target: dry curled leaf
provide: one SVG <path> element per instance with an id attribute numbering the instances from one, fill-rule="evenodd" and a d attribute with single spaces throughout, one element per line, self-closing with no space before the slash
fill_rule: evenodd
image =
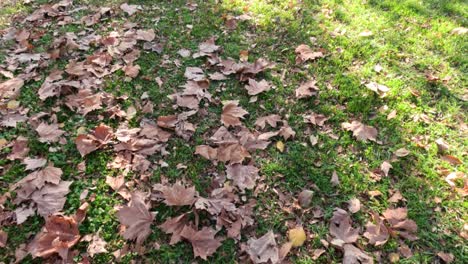
<path id="1" fill-rule="evenodd" d="M 170 206 L 177 206 L 192 205 L 195 201 L 198 195 L 196 191 L 194 186 L 187 188 L 179 182 L 177 182 L 171 187 L 160 184 L 153 185 L 153 190 L 160 192 L 163 199 L 164 199 L 164 203 Z"/>
<path id="2" fill-rule="evenodd" d="M 357 139 L 365 142 L 368 140 L 376 142 L 377 140 L 377 136 L 378 132 L 376 128 L 362 124 L 363 123 L 356 121 L 351 122 L 353 123 L 348 123 L 346 122 L 342 123 L 342 127 L 346 130 L 351 131 L 353 132 L 353 136 Z"/>
<path id="3" fill-rule="evenodd" d="M 255 183 L 258 177 L 258 171 L 259 171 L 256 167 L 249 165 L 233 164 L 235 165 L 230 165 L 226 166 L 226 177 L 233 180 L 234 185 L 238 187 L 242 192 L 246 189 L 252 189 L 255 187 Z"/>
<path id="4" fill-rule="evenodd" d="M 300 64 L 309 60 L 314 60 L 314 59 L 323 57 L 324 55 L 322 51 L 313 51 L 308 45 L 302 44 L 295 49 L 296 57 L 296 64 Z"/>
<path id="5" fill-rule="evenodd" d="M 41 123 L 36 129 L 39 135 L 39 141 L 42 142 L 55 142 L 59 141 L 60 136 L 61 136 L 66 132 L 60 129 L 58 124 L 53 124 L 49 125 L 45 123 Z"/>
<path id="6" fill-rule="evenodd" d="M 330 224 L 329 230 L 331 235 L 335 237 L 335 244 L 339 246 L 348 243 L 352 243 L 356 242 L 359 237 L 359 228 L 352 228 L 352 222 L 351 218 L 345 210 L 338 208 L 334 212 Z"/>
<path id="7" fill-rule="evenodd" d="M 310 80 L 301 84 L 300 85 L 295 91 L 296 98 L 300 99 L 302 98 L 306 98 L 311 96 L 316 95 L 319 90 L 319 89 L 316 85 L 317 83 L 314 79 Z"/>
<path id="8" fill-rule="evenodd" d="M 269 83 L 265 80 L 260 80 L 262 81 L 258 82 L 256 80 L 249 78 L 248 83 L 249 81 L 248 85 L 245 86 L 245 88 L 248 92 L 249 95 L 257 95 L 265 91 L 268 91 L 271 87 Z"/>

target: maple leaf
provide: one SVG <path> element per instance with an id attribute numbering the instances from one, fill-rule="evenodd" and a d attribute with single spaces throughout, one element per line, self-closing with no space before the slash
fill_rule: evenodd
<path id="1" fill-rule="evenodd" d="M 62 135 L 66 132 L 64 131 L 59 129 L 59 125 L 57 124 L 53 124 L 49 125 L 45 123 L 41 123 L 35 130 L 38 132 L 39 136 L 39 141 L 42 142 L 58 142 L 61 135 Z"/>
<path id="2" fill-rule="evenodd" d="M 319 89 L 316 85 L 317 83 L 314 79 L 310 80 L 301 84 L 300 85 L 295 91 L 296 98 L 300 99 L 302 98 L 306 98 L 311 96 L 316 95 L 319 90 Z"/>
<path id="3" fill-rule="evenodd" d="M 334 212 L 331 220 L 329 229 L 331 235 L 335 237 L 335 241 L 337 245 L 341 245 L 347 243 L 352 243 L 356 242 L 359 237 L 359 230 L 357 227 L 356 229 L 352 228 L 352 222 L 351 218 L 346 211 L 339 208 L 337 208 Z"/>
<path id="4" fill-rule="evenodd" d="M 227 102 L 223 102 L 223 110 L 221 116 L 221 120 L 223 124 L 227 127 L 232 126 L 238 126 L 242 125 L 240 118 L 243 118 L 243 116 L 249 113 L 243 109 L 244 108 L 238 106 L 239 101 L 225 101 Z"/>
<path id="5" fill-rule="evenodd" d="M 47 182 L 55 184 L 55 185 L 59 183 L 63 172 L 60 168 L 57 168 L 52 166 L 48 166 L 42 169 L 31 173 L 16 183 L 16 185 L 24 185 L 26 184 L 31 185 L 35 188 L 39 189 L 43 187 Z"/>
<path id="6" fill-rule="evenodd" d="M 279 115 L 273 114 L 272 115 L 264 116 L 265 117 L 260 117 L 256 120 L 255 125 L 260 128 L 263 129 L 265 128 L 266 124 L 268 124 L 272 127 L 275 128 L 277 127 L 277 123 L 281 121 L 281 117 Z"/>
<path id="7" fill-rule="evenodd" d="M 117 216 L 121 224 L 127 228 L 123 234 L 123 237 L 128 240 L 136 240 L 136 244 L 142 244 L 146 238 L 150 235 L 151 231 L 150 227 L 154 219 L 154 215 L 149 211 L 147 206 L 144 201 L 144 194 L 137 192 L 132 194 L 131 205 L 122 207 L 117 213 Z"/>
<path id="8" fill-rule="evenodd" d="M 87 135 L 79 134 L 75 140 L 76 146 L 82 157 L 83 157 L 92 152 L 102 147 L 106 144 L 109 143 L 113 135 L 111 128 L 103 124 L 98 125 L 92 133 Z"/>
<path id="9" fill-rule="evenodd" d="M 255 263 L 266 263 L 269 261 L 274 264 L 279 262 L 279 252 L 273 232 L 271 230 L 258 239 L 250 238 L 247 242 L 247 247 L 246 251 L 249 255 L 251 260 Z"/>
<path id="10" fill-rule="evenodd" d="M 189 80 L 200 81 L 202 81 L 206 79 L 204 73 L 202 69 L 198 67 L 187 67 L 183 76 Z"/>
<path id="11" fill-rule="evenodd" d="M 92 234 L 94 235 L 87 235 L 82 238 L 81 241 L 86 241 L 90 242 L 88 245 L 87 249 L 87 253 L 92 257 L 97 254 L 103 253 L 107 253 L 108 252 L 105 247 L 107 246 L 107 242 L 103 239 L 97 234 Z"/>
<path id="12" fill-rule="evenodd" d="M 195 257 L 200 257 L 205 260 L 214 253 L 215 253 L 218 247 L 221 246 L 221 240 L 214 237 L 217 232 L 211 228 L 207 227 L 203 227 L 200 231 L 197 231 L 190 226 L 185 226 L 180 234 L 184 238 L 191 242 L 193 251 Z"/>
<path id="13" fill-rule="evenodd" d="M 229 145 L 224 145 L 219 147 L 218 149 L 218 153 L 217 158 L 219 161 L 225 162 L 229 162 L 232 164 L 241 163 L 245 160 L 243 159 L 250 157 L 250 155 L 246 148 L 239 144 L 227 144 Z"/>
<path id="14" fill-rule="evenodd" d="M 244 87 L 248 92 L 249 95 L 256 95 L 262 93 L 262 92 L 270 90 L 271 86 L 270 85 L 266 80 L 262 80 L 259 82 L 256 81 L 256 80 L 249 78 L 248 82 L 250 83 Z"/>
<path id="15" fill-rule="evenodd" d="M 52 215 L 46 219 L 45 227 L 36 236 L 32 242 L 28 246 L 28 251 L 34 258 L 39 257 L 45 258 L 56 253 L 62 258 L 66 264 L 68 261 L 69 249 L 75 245 L 79 241 L 80 237 L 78 228 L 78 224 L 74 217 L 58 215 Z"/>
<path id="16" fill-rule="evenodd" d="M 344 247 L 344 251 L 343 264 L 372 264 L 374 263 L 373 258 L 358 248 L 350 244 L 345 244 Z"/>
<path id="17" fill-rule="evenodd" d="M 377 213 L 373 212 L 371 213 L 372 217 L 375 222 L 375 224 L 369 221 L 366 225 L 366 232 L 362 235 L 368 239 L 369 239 L 369 243 L 373 245 L 378 246 L 382 245 L 386 243 L 389 237 L 389 233 L 387 228 L 382 220 Z"/>
<path id="18" fill-rule="evenodd" d="M 329 118 L 322 114 L 312 113 L 309 115 L 304 116 L 304 120 L 307 124 L 308 123 L 322 127 L 324 124 Z"/>
<path id="19" fill-rule="evenodd" d="M 176 182 L 172 187 L 169 187 L 161 184 L 157 184 L 153 186 L 153 190 L 157 191 L 162 193 L 162 197 L 166 205 L 173 206 L 177 206 L 192 205 L 195 201 L 198 195 L 196 191 L 194 186 L 187 188 L 184 187 L 180 182 Z"/>
<path id="20" fill-rule="evenodd" d="M 259 171 L 256 167 L 249 165 L 245 166 L 240 164 L 230 165 L 226 166 L 226 177 L 233 180 L 234 184 L 242 191 L 246 189 L 254 189 L 256 180 L 258 177 L 258 171 Z"/>
<path id="21" fill-rule="evenodd" d="M 141 69 L 139 65 L 135 65 L 129 64 L 130 65 L 126 65 L 121 69 L 124 71 L 125 75 L 131 78 L 134 78 L 138 76 L 140 69 Z"/>
<path id="22" fill-rule="evenodd" d="M 5 99 L 14 99 L 19 95 L 20 91 L 24 84 L 24 80 L 20 78 L 14 78 L 1 83 L 0 84 L 0 98 Z"/>
<path id="23" fill-rule="evenodd" d="M 28 139 L 22 136 L 20 136 L 13 141 L 11 153 L 6 157 L 10 160 L 24 159 L 22 158 L 26 157 L 29 152 L 28 143 Z"/>
<path id="24" fill-rule="evenodd" d="M 169 243 L 171 245 L 173 245 L 177 243 L 181 240 L 181 233 L 184 228 L 188 222 L 188 214 L 183 214 L 177 217 L 169 218 L 162 224 L 158 226 L 161 230 L 167 234 L 172 234 L 171 239 Z"/>
<path id="25" fill-rule="evenodd" d="M 365 125 L 360 122 L 356 121 L 352 121 L 352 123 L 348 123 L 346 122 L 342 123 L 342 127 L 347 130 L 353 132 L 353 136 L 357 139 L 365 142 L 368 140 L 376 142 L 377 140 L 376 138 L 378 133 L 377 129 L 371 126 L 369 126 Z"/>
<path id="26" fill-rule="evenodd" d="M 217 149 L 215 148 L 213 148 L 207 145 L 200 145 L 196 147 L 195 154 L 201 155 L 203 157 L 209 160 L 216 160 L 217 158 Z"/>
<path id="27" fill-rule="evenodd" d="M 309 60 L 313 60 L 317 58 L 320 58 L 324 56 L 323 52 L 319 51 L 314 52 L 308 45 L 302 44 L 295 49 L 296 57 L 296 64 L 300 64 Z"/>
<path id="28" fill-rule="evenodd" d="M 145 30 L 140 30 L 142 29 L 138 30 L 137 30 L 136 34 L 136 38 L 139 40 L 149 41 L 153 41 L 155 37 L 155 33 L 153 29 Z"/>

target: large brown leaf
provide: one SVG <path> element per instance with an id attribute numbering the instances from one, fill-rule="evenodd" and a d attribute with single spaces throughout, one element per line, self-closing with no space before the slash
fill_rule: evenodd
<path id="1" fill-rule="evenodd" d="M 144 201 L 144 194 L 137 192 L 132 194 L 131 203 L 127 206 L 122 207 L 117 213 L 117 216 L 121 224 L 127 228 L 123 234 L 124 238 L 128 240 L 136 240 L 136 244 L 142 244 L 145 240 L 151 233 L 151 229 L 150 227 L 154 219 L 154 214 L 149 211 L 147 206 Z"/>
<path id="2" fill-rule="evenodd" d="M 270 85 L 266 80 L 262 80 L 259 82 L 256 81 L 256 80 L 249 78 L 248 83 L 249 81 L 248 85 L 245 86 L 245 88 L 248 92 L 249 95 L 257 95 L 265 91 L 266 91 L 270 90 L 271 86 Z"/>
<path id="3" fill-rule="evenodd" d="M 362 124 L 363 123 L 356 121 L 351 122 L 353 123 L 342 123 L 342 127 L 347 130 L 353 132 L 353 136 L 357 139 L 365 142 L 368 140 L 376 142 L 377 140 L 377 136 L 378 132 L 376 128 Z"/>
<path id="4" fill-rule="evenodd" d="M 164 199 L 164 203 L 170 206 L 177 206 L 192 205 L 195 201 L 198 195 L 196 191 L 194 186 L 187 188 L 180 183 L 181 182 L 177 182 L 171 187 L 160 184 L 153 185 L 153 190 L 160 192 L 163 199 Z"/>
<path id="5" fill-rule="evenodd" d="M 366 224 L 366 232 L 362 235 L 368 239 L 369 239 L 369 243 L 373 245 L 378 246 L 382 245 L 386 243 L 389 237 L 389 232 L 383 221 L 381 220 L 379 215 L 376 213 L 372 213 L 372 218 L 374 219 L 375 223 L 369 222 Z"/>
<path id="6" fill-rule="evenodd" d="M 329 230 L 331 235 L 335 237 L 335 244 L 340 246 L 346 243 L 352 243 L 356 242 L 359 237 L 359 228 L 354 229 L 352 226 L 352 222 L 351 218 L 348 213 L 344 210 L 337 208 L 334 212 L 333 216 L 330 222 Z"/>
<path id="7" fill-rule="evenodd" d="M 45 227 L 41 231 L 28 246 L 28 252 L 34 257 L 41 257 L 45 258 L 56 253 L 63 259 L 64 263 L 68 263 L 68 259 L 69 249 L 79 241 L 80 237 L 78 228 L 78 224 L 74 217 L 58 215 L 52 215 L 46 219 Z"/>
<path id="8" fill-rule="evenodd" d="M 160 228 L 167 234 L 172 234 L 171 239 L 169 245 L 173 245 L 177 243 L 181 240 L 181 233 L 184 228 L 188 222 L 188 214 L 182 214 L 182 215 L 172 218 L 167 219 L 163 224 L 159 225 L 159 229 Z"/>
<path id="9" fill-rule="evenodd" d="M 270 260 L 272 264 L 279 263 L 279 252 L 273 232 L 271 230 L 263 236 L 257 239 L 253 238 L 250 238 L 247 243 L 247 247 L 246 251 L 249 255 L 251 260 L 255 263 L 266 263 Z"/>
<path id="10" fill-rule="evenodd" d="M 373 258 L 358 248 L 350 244 L 346 244 L 345 246 L 344 244 L 344 251 L 343 264 L 372 264 L 374 263 Z"/>
<path id="11" fill-rule="evenodd" d="M 243 109 L 244 108 L 238 106 L 239 101 L 227 101 L 222 104 L 224 104 L 222 113 L 221 118 L 222 123 L 227 127 L 232 126 L 239 126 L 242 124 L 240 120 L 245 115 L 249 113 Z"/>
<path id="12" fill-rule="evenodd" d="M 323 57 L 324 55 L 322 51 L 313 51 L 308 45 L 302 44 L 295 49 L 296 57 L 296 64 L 300 64 L 309 60 L 314 60 L 314 59 Z"/>
<path id="13" fill-rule="evenodd" d="M 203 227 L 200 231 L 195 230 L 190 226 L 185 226 L 180 235 L 184 238 L 191 242 L 193 248 L 193 252 L 195 257 L 200 257 L 205 260 L 214 253 L 215 253 L 218 247 L 221 246 L 221 239 L 215 237 L 217 232 L 211 228 L 207 227 Z"/>
<path id="14" fill-rule="evenodd" d="M 246 189 L 252 189 L 255 187 L 255 183 L 258 177 L 258 171 L 259 171 L 256 167 L 249 165 L 245 166 L 240 164 L 235 164 L 233 165 L 228 165 L 226 168 L 226 175 L 228 179 L 232 179 L 234 184 L 242 191 Z"/>
<path id="15" fill-rule="evenodd" d="M 19 78 L 14 78 L 1 83 L 0 84 L 0 98 L 3 99 L 15 99 L 19 94 L 20 90 L 24 84 L 24 80 L 23 80 Z"/>
<path id="16" fill-rule="evenodd" d="M 39 141 L 42 142 L 56 142 L 59 140 L 60 136 L 64 134 L 64 131 L 60 129 L 58 124 L 53 124 L 49 125 L 45 123 L 41 123 L 36 129 L 39 135 Z"/>

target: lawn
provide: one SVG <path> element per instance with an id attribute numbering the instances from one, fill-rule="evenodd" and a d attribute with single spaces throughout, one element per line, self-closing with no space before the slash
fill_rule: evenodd
<path id="1" fill-rule="evenodd" d="M 82 263 L 281 263 L 467 263 L 468 239 L 467 117 L 468 110 L 467 51 L 468 3 L 460 0 L 313 0 L 305 1 L 255 0 L 163 1 L 141 0 L 89 0 L 59 1 L 34 0 L 0 2 L 0 263 L 41 263 L 45 262 Z"/>

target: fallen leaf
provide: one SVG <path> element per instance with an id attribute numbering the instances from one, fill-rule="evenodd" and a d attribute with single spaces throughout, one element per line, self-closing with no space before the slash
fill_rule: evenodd
<path id="1" fill-rule="evenodd" d="M 314 192 L 310 190 L 303 190 L 300 194 L 299 192 L 298 199 L 299 204 L 302 208 L 306 208 L 310 207 L 312 200 L 312 198 L 314 194 Z"/>
<path id="2" fill-rule="evenodd" d="M 336 208 L 330 221 L 330 225 L 329 230 L 331 235 L 334 236 L 337 244 L 340 245 L 347 243 L 352 243 L 356 242 L 359 237 L 359 230 L 357 227 L 356 229 L 352 227 L 352 221 L 350 217 L 347 212 L 339 208 Z"/>
<path id="3" fill-rule="evenodd" d="M 167 234 L 172 234 L 171 239 L 169 245 L 173 245 L 177 243 L 181 240 L 181 233 L 184 228 L 188 222 L 188 214 L 183 214 L 177 217 L 169 218 L 162 224 L 158 226 L 161 230 Z"/>
<path id="4" fill-rule="evenodd" d="M 390 90 L 387 86 L 379 84 L 375 82 L 370 82 L 365 85 L 367 88 L 375 92 L 376 93 L 381 97 L 385 97 L 387 92 L 391 91 Z"/>
<path id="5" fill-rule="evenodd" d="M 269 231 L 263 236 L 257 239 L 251 237 L 247 242 L 247 247 L 246 251 L 249 255 L 251 260 L 255 263 L 267 263 L 269 260 L 272 263 L 279 263 L 279 252 L 273 232 Z"/>
<path id="6" fill-rule="evenodd" d="M 454 156 L 450 155 L 445 155 L 441 157 L 441 160 L 445 161 L 453 165 L 459 165 L 463 163 L 460 159 Z"/>
<path id="7" fill-rule="evenodd" d="M 20 91 L 24 84 L 24 80 L 23 80 L 19 78 L 14 78 L 1 83 L 0 84 L 0 98 L 5 99 L 14 99 L 19 95 Z"/>
<path id="8" fill-rule="evenodd" d="M 121 224 L 127 228 L 123 234 L 123 237 L 128 240 L 135 240 L 136 238 L 136 243 L 141 245 L 151 233 L 151 229 L 150 227 L 154 219 L 154 215 L 149 211 L 147 206 L 144 201 L 144 194 L 137 192 L 132 194 L 130 205 L 122 207 L 117 213 L 117 216 Z"/>
<path id="9" fill-rule="evenodd" d="M 316 85 L 317 83 L 314 79 L 310 80 L 301 84 L 300 85 L 295 91 L 296 98 L 300 99 L 302 98 L 306 98 L 318 94 L 319 89 Z"/>
<path id="10" fill-rule="evenodd" d="M 273 115 L 263 116 L 265 117 L 260 117 L 256 120 L 255 125 L 260 128 L 263 129 L 265 128 L 266 124 L 268 124 L 272 127 L 275 128 L 277 127 L 277 123 L 281 121 L 281 117 L 279 115 L 271 114 Z"/>
<path id="11" fill-rule="evenodd" d="M 438 148 L 438 151 L 441 153 L 443 153 L 449 150 L 450 148 L 450 146 L 441 138 L 440 138 L 435 141 L 435 142 Z"/>
<path id="12" fill-rule="evenodd" d="M 353 198 L 348 201 L 348 210 L 353 214 L 359 212 L 361 208 L 361 204 L 359 199 L 355 198 Z"/>
<path id="13" fill-rule="evenodd" d="M 376 138 L 378 133 L 377 129 L 371 126 L 369 126 L 365 125 L 360 122 L 356 121 L 351 122 L 353 123 L 348 123 L 346 122 L 342 123 L 342 127 L 347 130 L 353 132 L 353 136 L 357 139 L 365 142 L 368 140 L 376 142 L 377 140 Z"/>
<path id="14" fill-rule="evenodd" d="M 180 182 L 176 182 L 172 187 L 169 187 L 161 184 L 157 184 L 153 186 L 153 190 L 157 191 L 162 193 L 162 197 L 164 198 L 164 204 L 171 206 L 177 206 L 192 205 L 195 201 L 198 194 L 193 186 L 188 188 L 184 187 Z"/>
<path id="15" fill-rule="evenodd" d="M 131 16 L 135 13 L 140 9 L 141 9 L 141 6 L 137 5 L 129 5 L 126 3 L 124 3 L 119 7 L 130 16 Z"/>
<path id="16" fill-rule="evenodd" d="M 312 260 L 317 260 L 322 254 L 326 252 L 324 249 L 314 249 L 312 253 Z"/>
<path id="17" fill-rule="evenodd" d="M 199 257 L 207 261 L 207 257 L 215 253 L 218 247 L 221 246 L 221 240 L 214 237 L 217 232 L 210 227 L 204 227 L 199 231 L 194 230 L 191 226 L 185 226 L 180 235 L 184 238 L 188 240 L 192 244 L 193 252 L 195 257 Z"/>
<path id="18" fill-rule="evenodd" d="M 296 57 L 296 64 L 300 64 L 309 60 L 313 60 L 317 58 L 320 58 L 324 56 L 323 52 L 319 51 L 312 51 L 312 50 L 308 45 L 302 44 L 295 49 Z"/>
<path id="19" fill-rule="evenodd" d="M 306 234 L 303 228 L 304 227 L 297 227 L 289 230 L 288 235 L 289 240 L 292 244 L 292 247 L 299 247 L 303 245 L 306 240 Z"/>
<path id="20" fill-rule="evenodd" d="M 249 95 L 256 95 L 262 93 L 262 92 L 270 90 L 271 86 L 270 85 L 266 80 L 262 80 L 259 82 L 256 81 L 256 80 L 249 78 L 248 82 L 250 83 L 244 87 L 248 92 Z"/>
<path id="21" fill-rule="evenodd" d="M 344 248 L 344 251 L 343 264 L 373 264 L 374 262 L 372 257 L 367 254 L 351 244 L 345 244 L 343 248 Z"/>
<path id="22" fill-rule="evenodd" d="M 49 125 L 45 123 L 41 123 L 36 129 L 39 135 L 39 141 L 42 142 L 58 142 L 60 137 L 61 136 L 66 132 L 60 129 L 58 124 L 53 124 Z"/>
<path id="23" fill-rule="evenodd" d="M 243 109 L 244 108 L 238 106 L 238 101 L 225 101 L 227 102 L 223 102 L 223 110 L 221 116 L 221 120 L 223 124 L 227 127 L 232 126 L 238 126 L 242 125 L 240 118 L 243 118 L 244 114 L 245 115 L 249 113 Z"/>
<path id="24" fill-rule="evenodd" d="M 28 246 L 28 251 L 34 258 L 39 257 L 46 258 L 56 253 L 62 258 L 63 262 L 68 263 L 68 259 L 69 249 L 79 242 L 80 236 L 78 228 L 78 224 L 74 217 L 58 215 L 52 215 L 47 218 L 44 228 L 38 233 L 34 239 Z"/>
<path id="25" fill-rule="evenodd" d="M 233 180 L 234 185 L 238 187 L 242 192 L 246 189 L 254 189 L 256 180 L 259 178 L 258 171 L 259 171 L 256 167 L 249 165 L 233 164 L 235 165 L 226 165 L 226 178 Z"/>
<path id="26" fill-rule="evenodd" d="M 0 248 L 2 248 L 6 247 L 7 242 L 8 238 L 8 233 L 7 233 L 4 231 L 0 229 Z"/>
<path id="27" fill-rule="evenodd" d="M 99 236 L 96 234 L 97 235 L 93 235 L 89 244 L 87 248 L 87 253 L 92 257 L 93 257 L 97 254 L 103 253 L 107 253 L 108 252 L 106 248 L 107 244 L 107 242 Z"/>
<path id="28" fill-rule="evenodd" d="M 333 171 L 332 176 L 330 181 L 333 186 L 337 186 L 340 185 L 340 181 L 338 175 L 336 171 Z"/>
<path id="29" fill-rule="evenodd" d="M 382 220 L 377 213 L 371 213 L 372 217 L 375 224 L 369 221 L 366 225 L 366 232 L 362 235 L 365 237 L 369 240 L 369 243 L 373 245 L 378 246 L 385 244 L 389 238 L 389 232 L 387 228 Z"/>
<path id="30" fill-rule="evenodd" d="M 283 142 L 282 141 L 278 141 L 276 144 L 276 148 L 281 152 L 284 152 L 285 146 Z"/>
<path id="31" fill-rule="evenodd" d="M 410 154 L 410 151 L 404 148 L 401 148 L 397 150 L 393 153 L 398 157 L 404 157 Z"/>
<path id="32" fill-rule="evenodd" d="M 452 263 L 455 259 L 454 255 L 450 253 L 443 252 L 439 252 L 438 254 L 437 252 L 437 256 L 441 259 L 446 263 Z"/>
<path id="33" fill-rule="evenodd" d="M 35 170 L 35 169 L 43 167 L 47 162 L 47 160 L 42 158 L 35 159 L 33 158 L 25 158 L 22 163 L 26 165 L 25 171 L 26 170 Z"/>

